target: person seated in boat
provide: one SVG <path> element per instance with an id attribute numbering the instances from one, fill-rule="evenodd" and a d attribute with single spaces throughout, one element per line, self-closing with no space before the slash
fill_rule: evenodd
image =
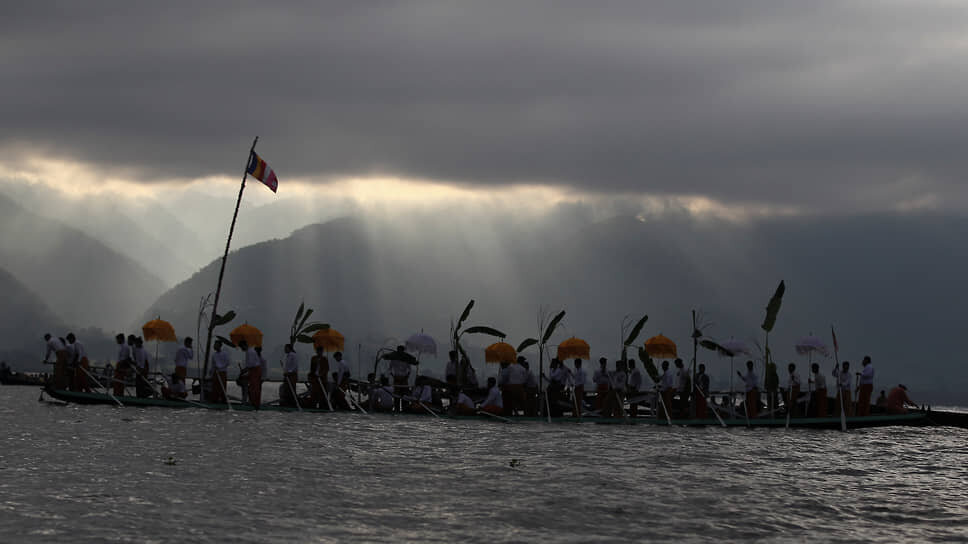
<path id="1" fill-rule="evenodd" d="M 707 400 L 710 390 L 710 380 L 709 376 L 706 372 L 706 368 L 705 364 L 699 364 L 696 377 L 695 391 L 696 407 L 696 417 L 699 419 L 705 419 L 709 416 L 708 411 Z"/>
<path id="2" fill-rule="evenodd" d="M 813 363 L 811 367 L 813 378 L 813 391 L 812 405 L 814 406 L 813 413 L 816 417 L 828 417 L 826 378 L 820 370 L 819 364 Z"/>
<path id="3" fill-rule="evenodd" d="M 862 361 L 862 370 L 858 381 L 857 390 L 858 397 L 856 411 L 856 416 L 866 416 L 870 415 L 871 409 L 871 398 L 873 390 L 874 378 L 874 370 L 870 356 L 865 356 Z"/>
<path id="4" fill-rule="evenodd" d="M 187 392 L 185 384 L 185 379 L 176 372 L 171 374 L 167 384 L 161 387 L 162 397 L 166 400 L 183 400 L 187 398 Z"/>
<path id="5" fill-rule="evenodd" d="M 798 408 L 801 385 L 801 381 L 799 373 L 796 370 L 796 365 L 791 362 L 788 366 L 788 377 L 787 400 L 786 404 L 790 417 L 797 417 L 799 412 Z"/>
<path id="6" fill-rule="evenodd" d="M 325 408 L 328 409 L 329 405 L 327 398 L 329 387 L 329 363 L 328 359 L 325 355 L 323 346 L 316 346 L 315 350 L 316 354 L 312 357 L 310 371 L 308 376 L 308 380 L 310 384 L 311 398 L 311 407 Z"/>
<path id="7" fill-rule="evenodd" d="M 453 405 L 455 406 L 457 415 L 473 415 L 477 412 L 476 407 L 474 402 L 467 394 L 462 391 L 456 390 L 456 398 Z"/>
<path id="8" fill-rule="evenodd" d="M 614 369 L 609 375 L 609 388 L 606 394 L 606 399 L 604 403 L 602 415 L 605 417 L 611 417 L 616 418 L 624 416 L 624 403 L 627 384 L 627 373 L 625 369 L 625 363 L 621 360 L 616 360 Z"/>
<path id="9" fill-rule="evenodd" d="M 445 381 L 450 386 L 456 386 L 458 383 L 458 352 L 455 350 L 450 350 L 448 354 L 449 358 L 445 368 Z"/>
<path id="10" fill-rule="evenodd" d="M 148 354 L 144 347 L 143 338 L 137 337 L 134 342 L 133 357 L 135 364 L 136 395 L 140 398 L 147 398 L 155 395 L 155 392 L 149 380 L 149 359 Z"/>
<path id="11" fill-rule="evenodd" d="M 754 364 L 752 360 L 748 360 L 746 364 L 747 370 L 746 374 L 742 374 L 737 370 L 737 374 L 743 379 L 746 396 L 744 404 L 745 414 L 750 418 L 758 417 L 759 413 L 759 391 L 758 387 L 759 379 L 754 370 Z"/>
<path id="12" fill-rule="evenodd" d="M 280 405 L 287 406 L 296 406 L 298 402 L 297 390 L 298 380 L 298 370 L 299 366 L 298 357 L 292 345 L 287 343 L 284 347 L 283 378 L 283 383 L 279 393 Z"/>
<path id="13" fill-rule="evenodd" d="M 604 409 L 605 401 L 608 394 L 609 386 L 609 377 L 607 367 L 607 360 L 604 356 L 599 359 L 599 368 L 593 373 L 593 381 L 596 391 L 595 409 L 601 411 Z"/>
<path id="14" fill-rule="evenodd" d="M 886 413 L 888 404 L 887 401 L 886 390 L 881 390 L 880 394 L 875 403 L 874 410 L 877 413 Z"/>
<path id="15" fill-rule="evenodd" d="M 211 401 L 215 403 L 227 403 L 227 370 L 230 363 L 230 357 L 228 353 L 222 350 L 223 344 L 222 340 L 216 340 L 214 344 L 214 350 L 212 368 L 212 378 Z"/>
<path id="16" fill-rule="evenodd" d="M 69 362 L 69 352 L 67 347 L 64 342 L 48 333 L 43 336 L 46 346 L 46 350 L 44 358 L 45 364 L 53 353 L 55 360 L 52 385 L 54 389 L 66 390 L 68 388 L 69 376 L 69 372 L 68 368 Z"/>
<path id="17" fill-rule="evenodd" d="M 410 393 L 406 398 L 409 403 L 409 411 L 413 413 L 426 413 L 424 406 L 429 407 L 433 404 L 433 389 L 426 377 L 422 376 L 417 376 L 415 380 L 415 384 Z"/>
<path id="18" fill-rule="evenodd" d="M 842 409 L 845 416 L 853 416 L 853 409 L 851 388 L 851 376 L 849 370 L 849 361 L 843 361 L 839 370 L 835 365 L 833 372 L 833 376 L 837 385 L 837 415 L 839 416 Z"/>
<path id="19" fill-rule="evenodd" d="M 887 410 L 888 414 L 904 414 L 908 413 L 908 406 L 917 408 L 917 404 L 907 395 L 907 386 L 900 384 L 891 390 L 887 397 Z"/>
<path id="20" fill-rule="evenodd" d="M 393 388 L 390 384 L 388 376 L 382 375 L 380 378 L 379 386 L 372 389 L 369 397 L 371 410 L 379 412 L 388 412 L 392 411 L 394 402 L 393 393 Z"/>
<path id="21" fill-rule="evenodd" d="M 497 385 L 497 380 L 493 377 L 489 377 L 487 382 L 488 390 L 487 396 L 482 404 L 481 410 L 496 415 L 501 415 L 504 411 L 501 391 Z"/>
<path id="22" fill-rule="evenodd" d="M 85 346 L 81 342 L 77 341 L 76 337 L 72 332 L 67 335 L 66 339 L 73 355 L 73 359 L 72 363 L 74 367 L 73 385 L 72 387 L 73 391 L 91 392 L 89 374 L 90 362 L 87 355 Z"/>
<path id="23" fill-rule="evenodd" d="M 663 415 L 672 416 L 672 408 L 673 398 L 676 386 L 675 375 L 669 368 L 669 364 L 668 360 L 663 360 L 661 364 L 662 373 L 660 377 L 659 384 L 662 404 L 660 406 Z"/>

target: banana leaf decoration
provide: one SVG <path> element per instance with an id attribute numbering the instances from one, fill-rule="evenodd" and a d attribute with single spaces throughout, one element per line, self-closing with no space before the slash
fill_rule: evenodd
<path id="1" fill-rule="evenodd" d="M 630 332 L 624 343 L 625 346 L 628 346 L 634 343 L 648 319 L 649 319 L 648 315 L 644 315 L 636 324 Z"/>
<path id="2" fill-rule="evenodd" d="M 462 313 L 459 319 L 455 328 L 455 332 L 460 330 L 460 328 L 469 315 L 469 314 L 475 303 L 473 299 L 469 301 L 469 302 Z"/>
<path id="3" fill-rule="evenodd" d="M 506 336 L 503 332 L 494 328 L 486 326 L 474 326 L 466 329 L 460 334 L 476 334 L 481 333 L 500 338 L 505 338 Z"/>
<path id="4" fill-rule="evenodd" d="M 785 291 L 785 285 L 782 279 L 766 309 L 766 315 L 763 323 L 761 327 L 764 331 L 769 332 L 773 329 L 779 311 L 782 303 L 782 298 Z"/>
<path id="5" fill-rule="evenodd" d="M 639 347 L 639 357 L 643 364 L 643 366 L 653 382 L 658 383 L 659 381 L 659 372 L 652 359 L 644 348 L 645 347 Z"/>
<path id="6" fill-rule="evenodd" d="M 559 323 L 565 315 L 566 312 L 563 310 L 556 315 L 548 325 L 542 337 L 541 343 L 543 345 L 547 343 Z"/>
<path id="7" fill-rule="evenodd" d="M 709 350 L 718 352 L 721 355 L 728 357 L 732 357 L 735 355 L 732 351 L 713 341 L 708 339 L 703 339 L 700 343 L 701 346 Z"/>
<path id="8" fill-rule="evenodd" d="M 518 346 L 516 350 L 517 353 L 520 353 L 529 347 L 533 345 L 537 344 L 538 340 L 533 338 L 528 338 L 521 342 Z"/>

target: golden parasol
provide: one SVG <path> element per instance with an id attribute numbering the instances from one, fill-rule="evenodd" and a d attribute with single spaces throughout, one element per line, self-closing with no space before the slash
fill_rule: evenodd
<path id="1" fill-rule="evenodd" d="M 671 359 L 677 357 L 677 348 L 674 342 L 661 334 L 647 340 L 644 346 L 646 351 L 650 357 L 661 359 Z"/>
<path id="2" fill-rule="evenodd" d="M 485 350 L 485 363 L 500 363 L 502 362 L 515 363 L 517 354 L 514 347 L 504 342 L 499 342 L 488 346 Z"/>
<path id="3" fill-rule="evenodd" d="M 237 345 L 244 339 L 250 347 L 261 347 L 263 335 L 261 331 L 255 327 L 246 323 L 232 330 L 229 337 L 232 342 Z"/>
<path id="4" fill-rule="evenodd" d="M 170 323 L 159 318 L 148 322 L 143 325 L 142 329 L 145 341 L 173 342 L 177 342 L 175 331 Z"/>
<path id="5" fill-rule="evenodd" d="M 312 336 L 314 348 L 322 347 L 325 351 L 329 352 L 342 351 L 344 348 L 344 336 L 335 329 L 329 328 L 327 329 L 319 330 Z"/>
<path id="6" fill-rule="evenodd" d="M 562 361 L 578 358 L 583 359 L 590 359 L 590 345 L 585 341 L 576 337 L 572 337 L 559 344 L 557 352 L 557 358 Z"/>

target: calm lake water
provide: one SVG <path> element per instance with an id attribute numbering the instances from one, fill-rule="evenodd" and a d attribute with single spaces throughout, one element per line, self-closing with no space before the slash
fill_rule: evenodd
<path id="1" fill-rule="evenodd" d="M 248 413 L 53 405 L 37 402 L 38 389 L 0 386 L 0 540 L 7 542 L 322 542 L 348 541 L 481 542 L 698 541 L 968 541 L 968 430 L 947 428 L 886 428 L 849 431 L 708 429 L 456 421 L 387 415 Z"/>

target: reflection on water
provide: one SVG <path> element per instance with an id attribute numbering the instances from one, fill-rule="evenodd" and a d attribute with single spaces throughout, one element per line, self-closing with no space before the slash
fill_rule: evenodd
<path id="1" fill-rule="evenodd" d="M 41 404 L 33 388 L 0 387 L 0 533 L 5 541 L 208 541 L 273 542 L 350 540 L 381 541 L 590 541 L 667 540 L 932 541 L 968 540 L 966 430 L 945 428 L 883 428 L 849 431 L 653 428 L 645 426 L 510 424 L 348 414 L 240 413 Z"/>

